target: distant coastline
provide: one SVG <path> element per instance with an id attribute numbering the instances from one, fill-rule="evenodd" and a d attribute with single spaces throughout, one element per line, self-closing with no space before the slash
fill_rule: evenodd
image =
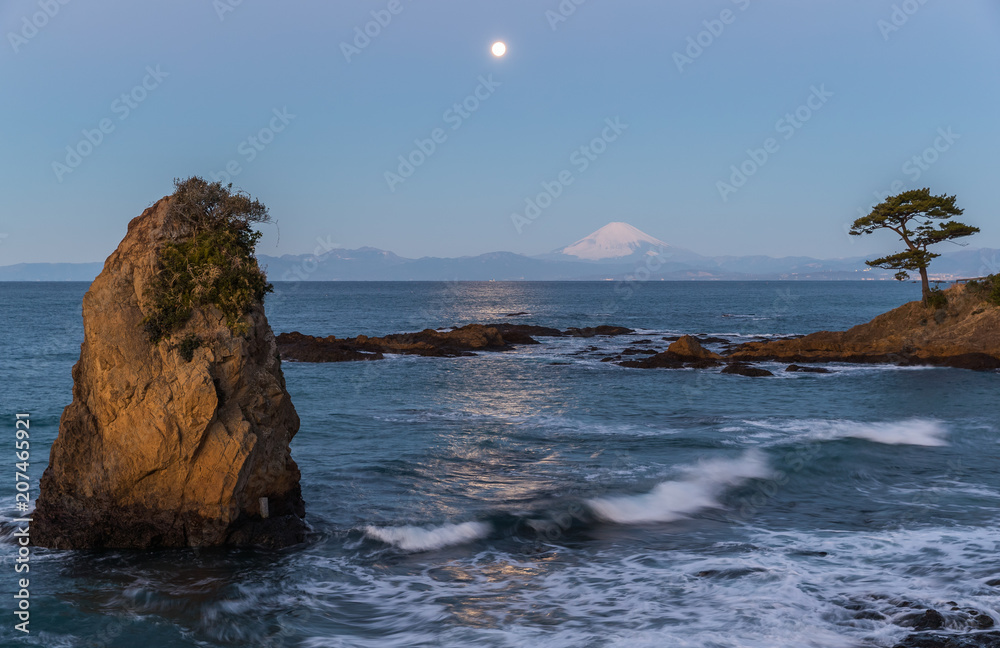
<path id="1" fill-rule="evenodd" d="M 317 256 L 312 254 L 273 256 L 259 255 L 259 261 L 267 270 L 270 280 L 278 282 L 324 281 L 613 281 L 633 277 L 639 280 L 692 281 L 834 281 L 892 280 L 892 272 L 866 268 L 863 257 L 827 260 L 799 257 L 776 258 L 760 256 L 730 257 L 699 257 L 687 255 L 676 262 L 669 255 L 651 269 L 642 259 L 589 261 L 542 258 L 502 252 L 469 257 L 408 259 L 374 248 L 361 248 L 356 250 L 335 249 Z M 93 281 L 104 265 L 100 262 L 83 263 L 24 263 L 0 266 L 0 282 Z M 936 261 L 932 281 L 951 281 L 984 275 L 996 271 L 995 265 L 1000 261 L 1000 250 L 984 248 L 947 253 Z"/>

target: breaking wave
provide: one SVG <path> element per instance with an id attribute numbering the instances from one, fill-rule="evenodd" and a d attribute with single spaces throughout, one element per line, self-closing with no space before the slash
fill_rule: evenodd
<path id="1" fill-rule="evenodd" d="M 367 536 L 406 551 L 413 552 L 429 551 L 474 541 L 488 536 L 493 530 L 490 524 L 479 522 L 466 522 L 459 524 L 447 524 L 435 527 L 402 526 L 398 527 L 385 527 L 367 526 L 364 531 Z"/>
<path id="2" fill-rule="evenodd" d="M 703 509 L 719 507 L 718 497 L 728 488 L 755 478 L 763 479 L 772 475 L 766 460 L 759 452 L 751 451 L 736 460 L 721 459 L 707 461 L 682 469 L 682 478 L 661 483 L 648 493 L 628 496 L 596 498 L 587 500 L 587 505 L 599 519 L 623 524 L 650 522 L 667 522 L 677 520 Z"/>

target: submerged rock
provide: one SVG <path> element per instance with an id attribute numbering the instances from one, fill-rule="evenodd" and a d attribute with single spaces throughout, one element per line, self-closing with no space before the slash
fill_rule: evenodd
<path id="1" fill-rule="evenodd" d="M 640 360 L 628 360 L 618 363 L 622 366 L 632 368 L 640 368 L 644 369 L 655 368 L 678 369 L 685 368 L 685 363 L 667 352 L 663 352 Z M 622 356 L 616 356 L 615 360 L 620 359 Z"/>
<path id="2" fill-rule="evenodd" d="M 786 372 L 815 373 L 829 374 L 834 372 L 828 369 L 821 367 L 802 366 L 794 364 L 790 364 L 785 370 Z"/>
<path id="3" fill-rule="evenodd" d="M 739 375 L 749 377 L 769 377 L 775 375 L 767 370 L 756 367 L 746 363 L 738 362 L 728 364 L 720 373 Z"/>
<path id="4" fill-rule="evenodd" d="M 146 292 L 159 273 L 160 253 L 165 245 L 191 239 L 192 231 L 169 210 L 175 196 L 162 199 L 130 222 L 127 234 L 83 298 L 84 339 L 79 360 L 73 368 L 73 402 L 65 408 L 44 476 L 32 527 L 33 543 L 59 549 L 169 547 L 260 544 L 281 547 L 302 541 L 306 530 L 298 470 L 288 448 L 300 422 L 286 388 L 274 337 L 259 299 L 241 319 L 246 333 L 234 334 L 216 306 L 196 307 L 177 335 L 153 343 L 142 324 L 155 307 Z"/>
<path id="5" fill-rule="evenodd" d="M 507 335 L 511 333 L 515 333 L 538 337 L 560 337 L 566 335 L 559 329 L 549 327 L 533 325 L 502 323 L 496 324 L 486 324 L 486 326 L 496 328 L 507 340 Z"/>
<path id="6" fill-rule="evenodd" d="M 634 333 L 633 330 L 625 327 L 606 325 L 601 325 L 596 327 L 576 328 L 569 328 L 563 334 L 575 337 L 582 337 L 586 338 L 598 336 L 616 336 Z"/>
<path id="7" fill-rule="evenodd" d="M 924 610 L 926 611 L 906 615 L 896 623 L 903 627 L 911 627 L 917 630 L 922 630 L 941 629 L 945 624 L 945 617 L 939 612 L 933 609 Z"/>
<path id="8" fill-rule="evenodd" d="M 940 634 L 926 632 L 911 634 L 892 648 L 1000 648 L 1000 632 L 990 632 L 959 634 Z"/>
<path id="9" fill-rule="evenodd" d="M 654 355 L 658 353 L 658 351 L 654 349 L 644 349 L 633 347 L 629 347 L 621 351 L 621 355 L 627 355 L 631 356 L 640 355 Z"/>

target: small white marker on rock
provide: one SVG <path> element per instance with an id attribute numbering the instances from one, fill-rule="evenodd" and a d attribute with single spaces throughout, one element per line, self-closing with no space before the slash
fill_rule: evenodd
<path id="1" fill-rule="evenodd" d="M 262 518 L 267 519 L 269 516 L 269 512 L 268 497 L 260 497 L 259 500 L 260 513 Z"/>

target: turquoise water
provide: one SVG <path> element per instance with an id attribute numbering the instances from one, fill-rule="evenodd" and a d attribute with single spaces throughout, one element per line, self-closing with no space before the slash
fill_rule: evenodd
<path id="1" fill-rule="evenodd" d="M 274 331 L 347 336 L 506 320 L 560 327 L 618 324 L 638 331 L 620 338 L 554 339 L 508 352 L 450 359 L 391 357 L 382 362 L 284 365 L 289 390 L 303 423 L 291 449 L 300 467 L 312 537 L 307 545 L 284 551 L 181 550 L 154 554 L 35 551 L 31 565 L 32 635 L 19 638 L 11 613 L 0 634 L 9 645 L 103 646 L 890 646 L 909 631 L 897 624 L 914 608 L 974 607 L 1000 622 L 1000 589 L 986 584 L 999 576 L 998 375 L 951 369 L 829 365 L 833 374 L 785 374 L 774 364 L 775 379 L 751 379 L 705 370 L 628 370 L 599 360 L 645 338 L 664 348 L 663 336 L 694 332 L 737 339 L 846 328 L 919 296 L 917 286 L 893 283 L 322 283 L 278 284 L 266 307 Z M 82 284 L 0 284 L 2 419 L 12 431 L 15 410 L 32 413 L 34 490 L 72 388 L 70 369 L 80 353 Z M 6 541 L 3 592 L 12 602 L 14 545 Z M 1 496 L 6 517 L 14 517 L 13 480 Z"/>

